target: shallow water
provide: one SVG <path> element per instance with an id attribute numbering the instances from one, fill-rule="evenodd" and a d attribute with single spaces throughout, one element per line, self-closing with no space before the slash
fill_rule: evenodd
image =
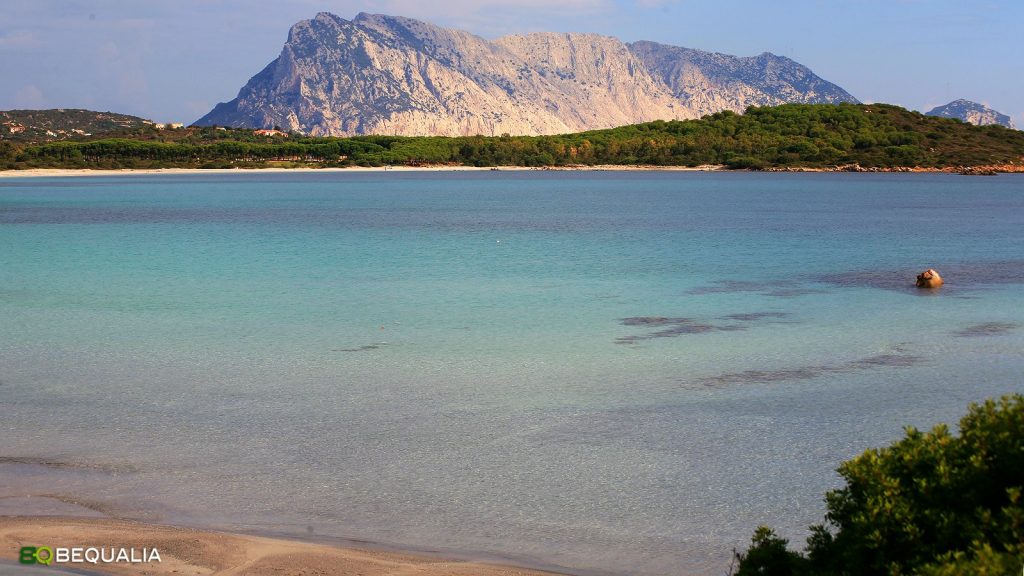
<path id="1" fill-rule="evenodd" d="M 839 482 L 834 470 L 843 459 L 899 437 L 903 426 L 957 421 L 969 402 L 1024 389 L 1024 178 L 933 175 L 500 172 L 206 175 L 0 180 L 0 497 L 52 494 L 116 515 L 231 529 L 338 537 L 598 572 L 642 574 L 721 574 L 758 524 L 768 523 L 798 541 L 823 512 L 822 493 Z M 935 293 L 913 289 L 914 275 L 927 266 L 939 269 L 948 285 Z"/>

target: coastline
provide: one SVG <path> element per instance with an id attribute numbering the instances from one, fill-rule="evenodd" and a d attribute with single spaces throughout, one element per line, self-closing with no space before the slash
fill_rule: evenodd
<path id="1" fill-rule="evenodd" d="M 323 168 L 309 167 L 287 168 L 276 167 L 260 168 L 219 168 L 211 169 L 193 168 L 115 169 L 106 170 L 98 169 L 36 168 L 21 170 L 0 170 L 0 178 L 63 177 L 90 176 L 126 176 L 172 174 L 213 174 L 278 173 L 358 173 L 381 172 L 480 172 L 503 171 L 658 171 L 691 172 L 728 171 L 724 166 L 714 165 L 691 167 L 667 166 L 619 165 L 572 166 L 548 167 L 502 166 L 496 168 L 453 165 L 427 165 L 421 166 L 367 167 Z"/>
<path id="2" fill-rule="evenodd" d="M 196 168 L 95 169 L 35 168 L 20 170 L 0 170 L 0 179 L 47 177 L 77 177 L 159 175 L 243 174 L 266 173 L 336 173 L 417 172 L 481 172 L 504 171 L 612 171 L 667 172 L 743 172 L 788 173 L 910 173 L 937 174 L 990 175 L 1013 173 L 1024 173 L 1024 165 L 1017 164 L 935 168 L 915 167 L 866 168 L 855 164 L 835 167 L 795 167 L 767 168 L 762 170 L 730 169 L 724 165 L 680 166 L 636 165 L 584 165 L 539 167 L 519 166 L 480 167 L 456 165 L 437 165 L 370 167 L 355 166 L 342 168 L 334 167 L 315 167 L 217 168 L 210 169 Z"/>
<path id="3" fill-rule="evenodd" d="M 412 573 L 423 576 L 552 576 L 559 573 L 418 553 L 378 550 L 369 545 L 365 548 L 333 545 L 325 543 L 144 523 L 121 519 L 68 516 L 0 516 L 0 570 L 5 565 L 18 566 L 18 554 L 21 546 L 135 548 L 158 549 L 161 562 L 147 563 L 66 563 L 49 565 L 48 569 L 86 570 L 90 573 L 109 574 L 139 574 L 140 570 L 153 575 L 188 574 L 259 575 L 306 574 L 328 575 L 353 574 L 372 576 Z"/>

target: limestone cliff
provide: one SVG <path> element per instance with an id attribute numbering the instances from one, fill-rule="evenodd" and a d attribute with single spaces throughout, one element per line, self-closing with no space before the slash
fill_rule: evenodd
<path id="1" fill-rule="evenodd" d="M 673 96 L 686 104 L 701 116 L 727 109 L 742 113 L 750 105 L 767 106 L 789 103 L 827 103 L 856 102 L 855 98 L 841 88 L 818 77 L 808 68 L 788 58 L 777 56 L 767 52 L 755 57 L 739 57 L 643 41 L 631 44 L 630 49 L 659 80 L 669 87 Z"/>
<path id="2" fill-rule="evenodd" d="M 234 101 L 219 104 L 195 124 L 261 128 L 276 126 L 313 135 L 396 134 L 401 135 L 548 134 L 582 131 L 660 119 L 687 119 L 726 109 L 741 111 L 751 104 L 763 105 L 787 102 L 857 102 L 852 96 L 793 61 L 768 54 L 752 58 L 740 58 L 645 42 L 628 45 L 612 37 L 589 34 L 541 33 L 505 36 L 492 42 L 464 31 L 446 29 L 408 18 L 361 13 L 350 21 L 325 12 L 293 26 L 280 56 L 246 84 Z"/>
<path id="3" fill-rule="evenodd" d="M 935 107 L 925 115 L 953 118 L 979 126 L 996 124 L 1009 128 L 1015 127 L 1009 115 L 1002 114 L 982 104 L 963 99 L 959 99 L 943 106 Z"/>

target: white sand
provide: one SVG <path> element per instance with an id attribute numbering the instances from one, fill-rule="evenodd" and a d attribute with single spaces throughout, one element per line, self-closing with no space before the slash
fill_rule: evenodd
<path id="1" fill-rule="evenodd" d="M 467 172 L 494 171 L 489 167 L 455 166 L 410 166 L 381 167 L 309 168 L 213 169 L 183 168 L 98 170 L 94 169 L 59 169 L 43 168 L 20 170 L 0 170 L 0 178 L 45 177 L 102 176 L 124 176 L 162 174 L 221 174 L 306 172 L 329 173 L 386 172 Z M 713 165 L 696 167 L 600 165 L 596 166 L 578 166 L 543 168 L 515 166 L 500 166 L 497 171 L 691 171 L 707 171 L 722 170 L 722 166 Z"/>

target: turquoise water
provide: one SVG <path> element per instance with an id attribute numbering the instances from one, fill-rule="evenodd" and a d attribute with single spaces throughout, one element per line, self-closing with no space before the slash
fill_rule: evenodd
<path id="1" fill-rule="evenodd" d="M 903 426 L 956 421 L 970 402 L 1024 389 L 1024 177 L 982 178 L 940 175 L 485 172 L 207 175 L 0 180 L 0 497 L 55 496 L 116 515 L 173 523 L 313 537 L 358 538 L 389 545 L 598 573 L 721 574 L 758 524 L 768 523 L 798 541 L 823 512 L 822 493 L 840 482 L 833 469 L 844 459 L 899 437 Z M 949 284 L 936 294 L 913 290 L 913 276 L 926 267 L 937 267 Z"/>

